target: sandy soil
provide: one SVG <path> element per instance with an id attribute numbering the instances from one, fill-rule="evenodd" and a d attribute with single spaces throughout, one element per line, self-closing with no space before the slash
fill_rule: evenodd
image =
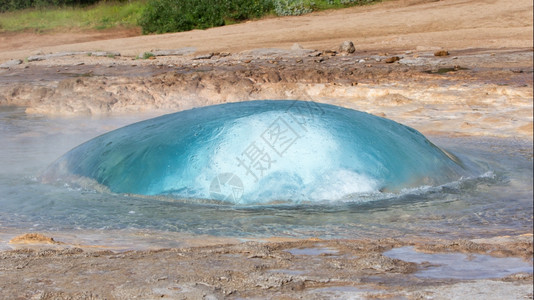
<path id="1" fill-rule="evenodd" d="M 475 0 L 425 1 L 387 1 L 379 5 L 316 13 L 306 16 L 268 19 L 207 30 L 173 34 L 129 37 L 133 32 L 0 35 L 0 63 L 40 55 L 40 60 L 17 63 L 0 69 L 0 105 L 23 105 L 31 113 L 68 115 L 85 114 L 97 115 L 175 111 L 208 104 L 256 99 L 304 99 L 333 103 L 387 117 L 411 126 L 427 134 L 490 136 L 513 139 L 532 140 L 533 1 Z M 0 299 L 124 299 L 139 298 L 206 299 L 229 298 L 326 299 L 335 298 L 460 299 L 467 295 L 473 299 L 532 299 L 532 274 L 518 274 L 491 280 L 441 280 L 417 277 L 414 272 L 431 266 L 386 258 L 383 252 L 394 247 L 413 245 L 421 251 L 483 253 L 504 257 L 519 257 L 532 262 L 532 234 L 465 241 L 452 241 L 420 239 L 340 241 L 336 240 L 256 241 L 224 240 L 197 240 L 188 246 L 171 249 L 123 252 L 98 249 L 93 245 L 81 245 L 56 237 L 26 236 L 12 240 L 13 234 L 1 233 L 0 242 L 13 250 L 0 251 Z M 289 250 L 297 248 L 332 249 L 337 252 L 309 256 L 292 254 Z M 134 59 L 138 54 L 156 49 L 180 51 L 153 59 Z M 355 53 L 343 53 L 338 46 L 345 40 L 354 41 Z M 110 51 L 99 57 L 82 52 Z M 434 56 L 438 50 L 448 50 L 448 56 Z"/>

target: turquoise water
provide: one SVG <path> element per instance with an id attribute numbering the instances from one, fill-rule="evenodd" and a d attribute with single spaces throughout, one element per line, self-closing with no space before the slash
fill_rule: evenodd
<path id="1" fill-rule="evenodd" d="M 417 131 L 392 121 L 365 113 L 336 106 L 311 102 L 310 101 L 254 101 L 224 104 L 183 111 L 136 123 L 102 135 L 75 148 L 51 166 L 43 177 L 45 181 L 53 183 L 62 182 L 79 186 L 88 186 L 87 178 L 113 193 L 155 196 L 160 195 L 197 202 L 201 199 L 214 200 L 229 204 L 307 203 L 346 201 L 353 202 L 363 197 L 383 197 L 385 192 L 398 192 L 423 186 L 439 186 L 465 177 L 476 176 L 481 172 L 477 166 L 467 161 L 461 161 L 435 146 Z"/>
<path id="2" fill-rule="evenodd" d="M 308 202 L 259 205 L 222 205 L 214 203 L 197 203 L 169 197 L 116 194 L 95 190 L 95 185 L 77 186 L 69 184 L 44 184 L 38 179 L 50 164 L 74 147 L 103 133 L 148 117 L 147 116 L 102 118 L 54 118 L 25 114 L 23 108 L 0 108 L 0 166 L 0 231 L 15 231 L 140 230 L 152 232 L 176 232 L 241 237 L 264 237 L 273 236 L 334 238 L 436 236 L 444 238 L 490 236 L 508 234 L 519 234 L 532 231 L 532 143 L 502 139 L 429 137 L 431 142 L 473 165 L 470 175 L 433 186 L 416 187 L 393 193 L 386 191 L 328 202 Z M 332 188 L 332 195 L 338 191 Z"/>

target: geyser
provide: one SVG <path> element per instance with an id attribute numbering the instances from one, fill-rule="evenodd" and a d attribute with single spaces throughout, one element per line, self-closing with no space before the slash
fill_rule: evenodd
<path id="1" fill-rule="evenodd" d="M 184 199 L 209 199 L 238 204 L 337 200 L 354 196 L 385 192 L 397 192 L 403 189 L 442 184 L 459 179 L 466 172 L 455 158 L 435 146 L 416 130 L 387 119 L 361 112 L 336 106 L 312 102 L 279 100 L 239 102 L 199 108 L 166 115 L 127 126 L 97 137 L 71 150 L 54 163 L 45 173 L 44 178 L 71 182 L 88 179 L 106 187 L 110 192 L 147 195 L 164 195 Z"/>

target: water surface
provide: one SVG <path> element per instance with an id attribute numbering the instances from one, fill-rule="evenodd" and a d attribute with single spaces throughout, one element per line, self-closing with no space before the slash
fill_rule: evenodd
<path id="1" fill-rule="evenodd" d="M 385 256 L 419 264 L 425 263 L 427 266 L 418 270 L 415 274 L 416 277 L 445 279 L 449 278 L 460 279 L 484 279 L 504 277 L 516 273 L 532 273 L 532 265 L 520 258 L 508 257 L 501 258 L 478 254 L 446 253 L 438 253 L 432 254 L 416 252 L 413 247 L 400 247 L 384 252 Z"/>
<path id="2" fill-rule="evenodd" d="M 39 175 L 62 154 L 93 137 L 111 130 L 151 116 L 138 116 L 103 118 L 55 118 L 25 114 L 22 108 L 1 107 L 0 112 L 0 232 L 101 232 L 144 232 L 156 239 L 169 233 L 239 237 L 244 238 L 278 236 L 290 237 L 351 238 L 414 237 L 467 238 L 519 234 L 532 231 L 532 177 L 532 142 L 486 138 L 456 138 L 429 136 L 431 142 L 475 165 L 479 173 L 436 187 L 425 187 L 392 194 L 385 193 L 364 198 L 350 199 L 328 203 L 306 203 L 242 206 L 192 203 L 164 198 L 107 193 L 77 187 L 43 184 L 38 179 Z"/>

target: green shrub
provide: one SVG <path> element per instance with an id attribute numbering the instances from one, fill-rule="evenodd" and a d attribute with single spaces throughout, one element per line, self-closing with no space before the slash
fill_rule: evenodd
<path id="1" fill-rule="evenodd" d="M 149 59 L 150 57 L 154 57 L 154 54 L 150 52 L 144 52 L 142 58 L 145 59 Z"/>
<path id="2" fill-rule="evenodd" d="M 273 5 L 272 0 L 227 0 L 223 1 L 225 6 L 225 19 L 233 21 L 240 21 L 258 18 L 261 18 L 273 9 Z"/>
<path id="3" fill-rule="evenodd" d="M 261 17 L 267 13 L 272 7 L 271 0 L 225 0 L 221 1 L 213 0 L 151 0 L 147 5 L 138 23 L 142 28 L 143 34 L 185 31 L 196 29 L 204 29 L 212 27 L 221 26 L 227 23 Z"/>
<path id="4" fill-rule="evenodd" d="M 192 1 L 155 0 L 148 2 L 138 23 L 142 28 L 144 34 L 156 32 L 156 33 L 160 33 L 181 31 L 185 31 L 194 29 L 196 24 L 197 27 L 205 26 L 207 21 L 209 12 L 207 11 L 203 11 L 203 9 L 208 9 L 208 7 L 204 7 L 207 1 L 205 0 L 201 0 L 193 1 L 198 5 L 193 5 Z M 218 18 L 212 15 L 208 17 L 210 23 L 214 23 L 215 26 L 221 25 L 222 18 L 218 22 L 212 22 Z M 196 16 L 200 13 L 204 14 L 202 19 L 197 19 Z"/>
<path id="5" fill-rule="evenodd" d="M 301 15 L 309 13 L 313 11 L 313 6 L 315 6 L 315 3 L 311 1 L 299 0 L 274 0 L 274 8 L 276 15 L 281 16 L 290 16 Z"/>

